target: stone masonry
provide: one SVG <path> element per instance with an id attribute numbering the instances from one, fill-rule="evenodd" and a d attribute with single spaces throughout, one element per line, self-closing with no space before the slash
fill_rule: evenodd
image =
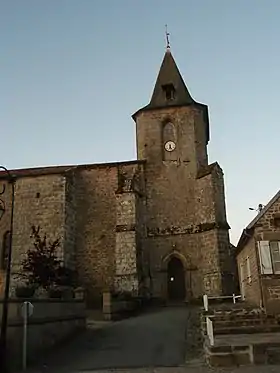
<path id="1" fill-rule="evenodd" d="M 269 242 L 280 242 L 280 191 L 266 204 L 263 209 L 247 227 L 243 232 L 237 247 L 237 259 L 241 291 L 247 302 L 257 306 L 263 306 L 268 313 L 280 313 L 280 282 L 279 273 L 275 273 L 275 268 L 272 268 L 271 273 L 262 273 L 261 267 L 260 254 L 258 248 L 258 242 L 264 241 Z"/>
<path id="2" fill-rule="evenodd" d="M 20 263 L 30 245 L 30 225 L 38 225 L 52 238 L 61 238 L 61 257 L 67 265 L 78 270 L 80 281 L 85 288 L 89 303 L 99 299 L 104 290 L 128 291 L 136 295 L 146 295 L 166 299 L 176 295 L 170 287 L 170 281 L 175 280 L 177 285 L 185 288 L 185 301 L 201 297 L 205 292 L 212 296 L 232 292 L 232 277 L 234 273 L 234 264 L 231 259 L 225 203 L 223 172 L 218 163 L 208 164 L 207 146 L 209 139 L 209 123 L 207 106 L 192 99 L 169 50 L 167 49 L 150 103 L 133 115 L 136 126 L 137 148 L 137 160 L 117 163 L 50 167 L 12 171 L 17 177 L 16 190 L 13 247 L 13 273 L 20 271 Z M 8 230 L 9 210 L 0 224 L 0 241 Z M 176 258 L 178 267 L 174 276 L 170 274 L 171 263 Z M 0 173 L 0 181 L 4 182 L 5 175 Z"/>

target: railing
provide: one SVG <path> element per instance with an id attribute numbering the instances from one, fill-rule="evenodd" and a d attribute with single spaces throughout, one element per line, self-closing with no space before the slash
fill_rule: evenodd
<path id="1" fill-rule="evenodd" d="M 233 299 L 233 303 L 236 304 L 236 302 L 238 299 L 242 299 L 242 297 L 241 295 L 237 295 L 233 294 L 229 296 L 209 296 L 206 294 L 204 294 L 203 297 L 203 302 L 205 311 L 208 311 L 209 305 L 209 300 L 214 299 Z"/>
<path id="2" fill-rule="evenodd" d="M 209 340 L 210 346 L 213 346 L 214 344 L 214 337 L 213 328 L 213 324 L 212 320 L 208 317 L 206 317 L 206 323 L 207 333 Z"/>

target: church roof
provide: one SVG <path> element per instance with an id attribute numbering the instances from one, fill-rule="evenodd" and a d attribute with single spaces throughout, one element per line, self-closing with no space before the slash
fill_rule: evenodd
<path id="1" fill-rule="evenodd" d="M 174 59 L 171 52 L 169 48 L 167 48 L 158 74 L 152 96 L 149 104 L 139 110 L 132 116 L 134 121 L 139 113 L 145 111 L 159 109 L 169 107 L 175 107 L 188 106 L 192 105 L 201 108 L 204 112 L 207 125 L 207 136 L 209 141 L 209 127 L 208 110 L 207 105 L 196 102 L 192 97 L 182 77 Z M 174 96 L 169 100 L 166 99 L 165 89 L 169 89 L 174 89 Z"/>
<path id="2" fill-rule="evenodd" d="M 187 105 L 195 103 L 188 90 L 181 75 L 174 59 L 170 50 L 171 49 L 167 49 L 161 65 L 154 89 L 150 102 L 146 108 L 153 108 L 169 106 L 182 105 Z M 176 92 L 174 99 L 167 103 L 164 96 L 162 87 L 171 83 L 174 87 Z"/>
<path id="3" fill-rule="evenodd" d="M 108 163 L 87 164 L 77 165 L 67 165 L 53 166 L 39 167 L 19 169 L 9 170 L 9 173 L 13 176 L 17 178 L 26 177 L 30 177 L 43 176 L 48 175 L 63 174 L 67 172 L 76 170 L 85 169 L 101 168 L 114 167 L 145 163 L 145 160 L 133 160 L 131 161 L 116 162 Z M 5 171 L 0 171 L 0 180 L 6 179 L 9 177 Z"/>

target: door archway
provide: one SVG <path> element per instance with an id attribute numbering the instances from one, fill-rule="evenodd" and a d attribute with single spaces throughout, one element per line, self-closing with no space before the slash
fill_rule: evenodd
<path id="1" fill-rule="evenodd" d="M 185 299 L 186 293 L 185 278 L 185 274 L 184 267 L 180 259 L 176 257 L 172 257 L 169 261 L 168 263 L 167 272 L 167 280 L 168 298 L 171 300 L 182 301 Z"/>

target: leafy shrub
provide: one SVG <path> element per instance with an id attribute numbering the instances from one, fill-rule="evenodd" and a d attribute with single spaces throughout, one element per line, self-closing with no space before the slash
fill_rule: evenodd
<path id="1" fill-rule="evenodd" d="M 33 240 L 33 247 L 27 251 L 26 258 L 23 259 L 22 264 L 23 277 L 27 280 L 27 284 L 33 285 L 37 287 L 41 287 L 44 289 L 48 289 L 55 286 L 76 286 L 77 283 L 76 278 L 76 272 L 62 265 L 62 261 L 58 259 L 57 253 L 60 247 L 60 243 L 59 239 L 53 240 L 55 241 L 47 240 L 46 234 L 42 237 L 40 233 L 40 227 L 32 226 L 30 239 L 31 237 Z"/>

